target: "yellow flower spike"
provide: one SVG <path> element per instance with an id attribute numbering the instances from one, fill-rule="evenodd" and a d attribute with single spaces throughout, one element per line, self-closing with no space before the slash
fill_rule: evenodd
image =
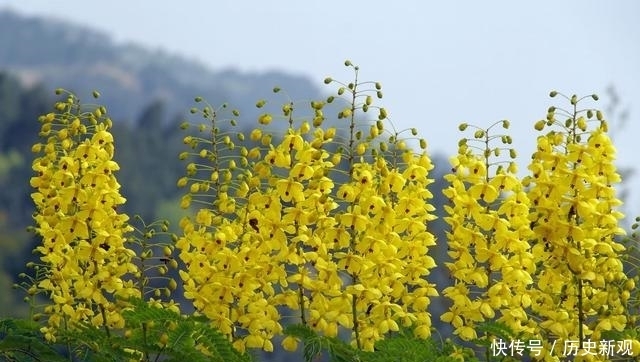
<path id="1" fill-rule="evenodd" d="M 113 137 L 109 131 L 111 124 L 103 108 L 92 114 L 82 112 L 83 107 L 74 96 L 70 96 L 67 104 L 59 106 L 59 110 L 74 109 L 71 113 L 55 114 L 51 113 L 44 117 L 43 137 L 54 124 L 58 137 L 47 137 L 45 146 L 33 149 L 45 153 L 34 160 L 33 165 L 38 174 L 31 183 L 36 190 L 33 195 L 34 202 L 38 205 L 38 213 L 34 218 L 37 224 L 36 231 L 43 239 L 43 246 L 37 248 L 46 269 L 51 271 L 47 278 L 38 283 L 37 287 L 50 296 L 53 308 L 45 307 L 45 314 L 62 312 L 68 316 L 64 327 L 72 329 L 80 322 L 87 322 L 107 328 L 121 328 L 124 323 L 120 314 L 122 306 L 111 301 L 114 297 L 141 297 L 139 291 L 131 281 L 126 279 L 134 276 L 139 272 L 131 261 L 135 253 L 127 247 L 125 235 L 132 228 L 126 224 L 128 217 L 117 213 L 115 208 L 126 201 L 119 194 L 119 186 L 113 174 L 120 168 L 113 160 Z M 46 333 L 54 333 L 61 325 L 56 315 L 48 315 L 49 328 Z M 55 149 L 63 149 L 64 153 L 57 153 Z M 42 197 L 45 195 L 57 195 L 57 197 Z"/>
<path id="2" fill-rule="evenodd" d="M 609 205 L 604 212 L 597 209 L 600 204 L 618 204 L 614 192 L 602 192 L 593 176 L 616 179 L 614 166 L 606 151 L 601 152 L 608 147 L 608 139 L 601 128 L 590 129 L 581 112 L 577 110 L 567 121 L 567 128 L 538 138 L 538 151 L 534 156 L 530 168 L 534 173 L 530 184 L 529 194 L 535 205 L 531 212 L 531 216 L 536 245 L 532 251 L 535 258 L 541 266 L 536 299 L 542 302 L 532 304 L 532 309 L 539 318 L 547 319 L 540 329 L 542 333 L 564 333 L 569 338 L 578 340 L 586 337 L 591 333 L 597 334 L 612 328 L 612 324 L 594 322 L 606 318 L 624 316 L 613 311 L 621 307 L 619 298 L 608 302 L 607 295 L 620 295 L 619 291 L 611 287 L 614 281 L 625 277 L 615 275 L 623 269 L 617 253 L 625 249 L 611 237 L 617 232 L 617 218 L 621 216 Z M 582 323 L 581 331 L 574 327 Z"/>
<path id="3" fill-rule="evenodd" d="M 491 145 L 482 143 L 485 149 L 469 148 L 470 139 L 460 143 L 459 155 L 451 158 L 452 174 L 445 176 L 451 185 L 443 192 L 452 203 L 444 207 L 450 217 L 444 219 L 453 228 L 449 235 L 449 253 L 455 262 L 446 264 L 460 287 L 444 289 L 444 295 L 453 301 L 451 308 L 443 316 L 443 320 L 452 324 L 457 334 L 464 339 L 475 338 L 475 323 L 488 319 L 498 319 L 516 331 L 521 331 L 528 317 L 524 314 L 514 317 L 507 315 L 509 305 L 502 302 L 505 298 L 509 300 L 517 295 L 527 295 L 526 289 L 531 277 L 522 267 L 533 264 L 521 253 L 529 248 L 527 241 L 528 219 L 528 199 L 521 193 L 511 193 L 523 187 L 511 168 L 495 167 L 489 157 L 501 157 L 492 152 Z M 511 287 L 498 297 L 492 294 L 496 292 L 494 272 L 509 280 Z M 475 129 L 476 138 L 495 139 L 488 132 Z M 519 254 L 520 264 L 512 264 L 509 259 Z M 467 286 L 476 292 L 471 300 Z"/>

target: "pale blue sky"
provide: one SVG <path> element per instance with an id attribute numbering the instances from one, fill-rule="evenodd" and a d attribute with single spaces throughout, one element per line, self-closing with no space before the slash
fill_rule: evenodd
<path id="1" fill-rule="evenodd" d="M 526 154 L 521 163 L 523 169 L 534 145 L 533 122 L 543 117 L 552 100 L 546 95 L 553 89 L 569 94 L 600 94 L 602 100 L 593 106 L 604 108 L 609 102 L 605 89 L 612 84 L 620 95 L 622 105 L 631 112 L 627 125 L 615 135 L 620 166 L 636 166 L 640 126 L 640 2 L 632 0 L 614 1 L 577 0 L 565 1 L 339 1 L 281 1 L 197 0 L 180 2 L 166 0 L 144 1 L 116 0 L 107 1 L 57 0 L 0 0 L 0 8 L 8 6 L 25 14 L 47 15 L 104 30 L 119 42 L 133 42 L 196 59 L 216 69 L 234 67 L 247 71 L 259 71 L 276 68 L 311 77 L 320 87 L 325 76 L 348 80 L 351 75 L 341 63 L 348 58 L 361 67 L 361 78 L 383 82 L 385 96 L 383 102 L 397 128 L 417 127 L 429 143 L 432 151 L 454 155 L 460 135 L 456 127 L 462 121 L 484 125 L 506 118 L 511 120 L 514 140 L 520 153 Z M 632 194 L 628 207 L 635 214 L 640 213 L 640 195 L 639 191 Z M 640 170 L 638 166 L 638 175 L 628 182 L 640 191 Z"/>

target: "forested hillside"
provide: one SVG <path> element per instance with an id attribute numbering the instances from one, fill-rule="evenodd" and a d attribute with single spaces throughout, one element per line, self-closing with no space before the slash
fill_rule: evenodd
<path id="1" fill-rule="evenodd" d="M 252 104 L 276 84 L 299 99 L 315 98 L 320 92 L 314 82 L 304 77 L 278 71 L 263 73 L 243 73 L 230 69 L 212 71 L 201 64 L 156 49 L 152 50 L 133 44 L 116 44 L 106 35 L 90 29 L 50 19 L 25 17 L 8 11 L 0 11 L 0 68 L 18 76 L 22 83 L 27 85 L 42 84 L 49 88 L 62 87 L 81 95 L 94 89 L 102 91 L 104 102 L 110 105 L 113 116 L 118 119 L 135 120 L 144 106 L 158 100 L 165 101 L 167 114 L 171 115 L 189 108 L 194 95 L 201 96 L 213 102 L 227 102 L 236 106 Z M 256 114 L 252 107 L 247 107 L 245 116 L 249 117 Z"/>

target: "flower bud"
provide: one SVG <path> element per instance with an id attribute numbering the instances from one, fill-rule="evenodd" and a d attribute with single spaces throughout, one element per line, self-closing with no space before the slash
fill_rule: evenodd
<path id="1" fill-rule="evenodd" d="M 175 280 L 174 279 L 170 279 L 168 284 L 168 288 L 173 291 L 173 290 L 177 289 L 177 284 Z"/>
<path id="2" fill-rule="evenodd" d="M 315 110 L 320 110 L 324 107 L 324 103 L 319 101 L 311 101 L 311 107 Z"/>
<path id="3" fill-rule="evenodd" d="M 378 119 L 381 120 L 386 119 L 388 115 L 386 109 L 382 108 L 379 109 L 379 114 Z"/>
<path id="4" fill-rule="evenodd" d="M 578 101 L 577 95 L 573 94 L 575 95 L 572 95 L 570 99 L 570 103 L 573 105 L 575 105 L 579 102 Z"/>
<path id="5" fill-rule="evenodd" d="M 259 118 L 259 123 L 263 125 L 269 125 L 272 120 L 272 116 L 268 114 L 262 114 Z"/>

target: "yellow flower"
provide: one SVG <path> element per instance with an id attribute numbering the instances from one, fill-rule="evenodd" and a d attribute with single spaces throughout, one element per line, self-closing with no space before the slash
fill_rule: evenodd
<path id="1" fill-rule="evenodd" d="M 303 185 L 299 182 L 288 179 L 277 180 L 276 186 L 278 194 L 283 201 L 288 202 L 300 202 L 304 200 Z"/>

